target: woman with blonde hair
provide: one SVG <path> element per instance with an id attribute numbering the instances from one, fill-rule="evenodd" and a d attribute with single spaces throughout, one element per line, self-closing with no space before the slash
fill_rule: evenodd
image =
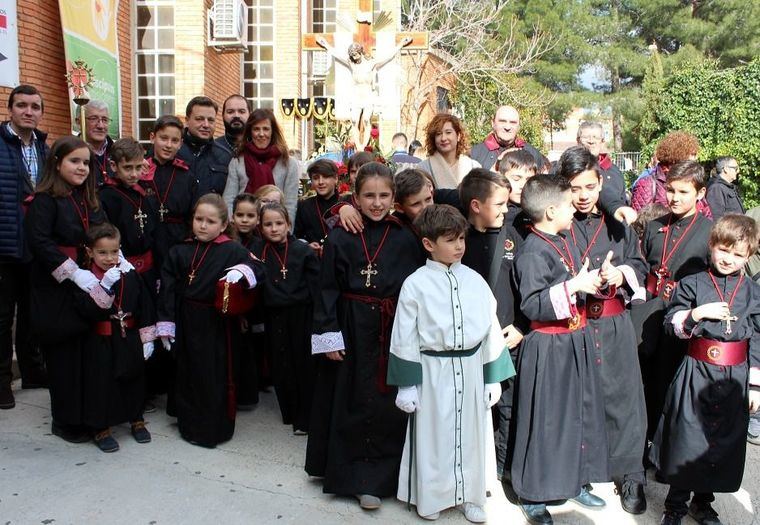
<path id="1" fill-rule="evenodd" d="M 468 138 L 460 120 L 456 116 L 442 113 L 437 115 L 431 120 L 426 129 L 425 147 L 427 152 L 428 158 L 420 163 L 418 167 L 432 176 L 438 189 L 450 189 L 457 188 L 462 179 L 466 175 L 474 168 L 480 168 L 481 164 L 463 153 L 469 149 Z"/>

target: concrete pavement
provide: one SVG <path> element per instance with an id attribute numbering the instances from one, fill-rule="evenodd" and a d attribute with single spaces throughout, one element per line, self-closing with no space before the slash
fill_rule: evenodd
<path id="1" fill-rule="evenodd" d="M 234 438 L 213 451 L 189 445 L 180 439 L 173 418 L 167 417 L 162 408 L 146 417 L 154 442 L 140 446 L 130 437 L 128 426 L 117 427 L 115 435 L 122 449 L 114 454 L 103 454 L 93 444 L 71 445 L 50 434 L 49 398 L 46 390 L 16 391 L 17 408 L 0 411 L 0 525 L 127 524 L 131 525 L 196 524 L 295 524 L 426 523 L 398 501 L 387 499 L 380 511 L 363 512 L 353 499 L 323 495 L 320 482 L 307 476 L 303 470 L 306 437 L 293 436 L 290 427 L 281 424 L 274 394 L 264 394 L 256 410 L 239 414 Z M 649 508 L 643 516 L 632 516 L 622 511 L 611 484 L 596 484 L 594 492 L 607 500 L 608 506 L 600 511 L 590 511 L 571 504 L 550 508 L 557 524 L 658 524 L 667 488 L 651 480 L 647 488 Z M 748 525 L 756 522 L 756 510 L 760 504 L 760 447 L 749 445 L 743 488 L 735 494 L 717 494 L 716 508 L 725 525 Z M 487 504 L 489 523 L 524 524 L 523 514 L 498 491 Z M 451 510 L 442 513 L 439 524 L 467 523 L 461 513 Z M 695 523 L 688 517 L 684 525 Z"/>

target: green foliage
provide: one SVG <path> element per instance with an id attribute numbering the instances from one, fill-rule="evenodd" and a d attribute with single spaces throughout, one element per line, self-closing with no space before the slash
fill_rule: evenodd
<path id="1" fill-rule="evenodd" d="M 737 158 L 742 170 L 740 180 L 746 206 L 751 207 L 760 204 L 760 96 L 760 59 L 756 59 L 748 65 L 726 70 L 720 70 L 716 61 L 704 62 L 684 67 L 665 80 L 658 92 L 659 96 L 648 99 L 645 114 L 651 119 L 640 138 L 645 145 L 641 156 L 645 158 L 651 155 L 656 145 L 667 133 L 678 130 L 690 131 L 699 138 L 701 146 L 699 159 L 703 161 L 712 160 L 720 156 L 729 155 Z"/>

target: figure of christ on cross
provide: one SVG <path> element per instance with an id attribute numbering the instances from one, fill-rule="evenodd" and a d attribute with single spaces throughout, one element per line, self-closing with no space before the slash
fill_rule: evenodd
<path id="1" fill-rule="evenodd" d="M 412 37 L 406 36 L 394 49 L 389 55 L 378 59 L 368 57 L 363 46 L 358 43 L 352 43 L 348 48 L 346 57 L 336 52 L 335 48 L 330 45 L 324 37 L 317 37 L 316 42 L 326 50 L 331 57 L 351 70 L 353 86 L 350 102 L 350 111 L 352 126 L 352 134 L 354 141 L 357 146 L 365 145 L 364 136 L 365 130 L 369 129 L 370 120 L 374 112 L 378 94 L 376 81 L 377 71 L 392 60 L 404 47 L 412 43 Z"/>

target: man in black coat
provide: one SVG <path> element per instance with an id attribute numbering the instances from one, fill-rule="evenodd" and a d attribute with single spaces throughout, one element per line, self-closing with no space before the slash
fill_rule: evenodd
<path id="1" fill-rule="evenodd" d="M 252 103 L 240 94 L 234 94 L 225 99 L 222 109 L 222 116 L 225 130 L 225 134 L 215 139 L 215 143 L 217 144 L 234 156 L 238 141 L 242 136 L 249 116 L 252 111 Z"/>
<path id="2" fill-rule="evenodd" d="M 0 409 L 9 409 L 15 407 L 15 400 L 11 390 L 12 372 L 11 368 L 14 349 L 13 332 L 14 316 L 16 320 L 15 348 L 22 379 L 22 388 L 44 387 L 47 383 L 46 374 L 39 350 L 32 342 L 29 329 L 29 263 L 31 258 L 24 241 L 23 201 L 33 194 L 35 186 L 42 176 L 44 163 L 47 155 L 46 134 L 38 130 L 37 126 L 43 115 L 44 107 L 41 95 L 35 86 L 21 85 L 11 91 L 8 102 L 8 112 L 9 120 L 0 124 L 0 222 L 3 226 L 0 230 Z"/>
<path id="3" fill-rule="evenodd" d="M 745 210 L 743 204 L 736 182 L 739 171 L 738 161 L 732 157 L 727 156 L 716 159 L 716 175 L 711 178 L 708 184 L 706 199 L 712 213 L 713 220 L 716 221 L 726 214 L 744 214 Z"/>
<path id="4" fill-rule="evenodd" d="M 534 147 L 518 136 L 520 125 L 520 119 L 518 111 L 512 106 L 501 106 L 497 110 L 492 121 L 492 131 L 483 142 L 473 146 L 470 155 L 475 160 L 485 169 L 493 169 L 497 161 L 506 150 L 523 149 L 529 152 L 534 158 L 539 172 L 547 162 L 546 158 Z"/>

